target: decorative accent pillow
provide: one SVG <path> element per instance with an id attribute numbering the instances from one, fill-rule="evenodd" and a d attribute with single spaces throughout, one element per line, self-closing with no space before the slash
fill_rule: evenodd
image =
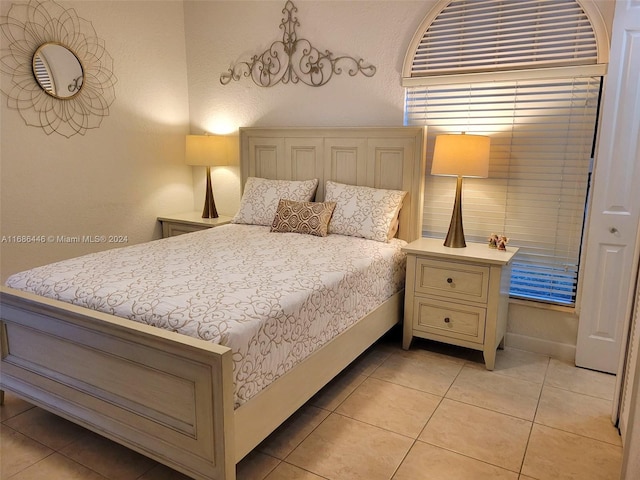
<path id="1" fill-rule="evenodd" d="M 238 213 L 234 217 L 231 222 L 234 223 L 270 226 L 274 218 L 280 199 L 287 199 L 297 201 L 310 201 L 314 199 L 318 183 L 318 179 L 299 181 L 273 180 L 253 177 L 249 177 L 246 182 Z"/>
<path id="2" fill-rule="evenodd" d="M 387 243 L 394 235 L 397 230 L 397 219 L 406 191 L 379 189 L 369 187 L 348 185 L 327 181 L 325 191 L 325 201 L 337 202 L 329 227 L 329 233 L 361 237 Z"/>
<path id="3" fill-rule="evenodd" d="M 336 204 L 335 202 L 298 202 L 290 200 L 282 199 L 279 202 L 276 213 L 271 226 L 271 232 L 309 234 L 323 237 L 327 235 L 329 223 Z"/>

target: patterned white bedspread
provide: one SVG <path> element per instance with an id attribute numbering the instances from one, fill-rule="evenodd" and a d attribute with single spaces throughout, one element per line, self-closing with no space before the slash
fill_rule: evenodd
<path id="1" fill-rule="evenodd" d="M 236 407 L 240 405 L 402 288 L 404 284 L 405 257 L 401 250 L 405 242 L 395 239 L 388 243 L 338 235 L 319 237 L 290 233 L 269 233 L 269 227 L 242 225 L 226 225 L 204 231 L 96 253 L 36 268 L 11 276 L 7 281 L 8 286 L 225 345 L 233 350 Z"/>

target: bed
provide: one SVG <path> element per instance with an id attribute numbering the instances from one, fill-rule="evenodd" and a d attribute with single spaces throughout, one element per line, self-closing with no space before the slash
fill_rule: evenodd
<path id="1" fill-rule="evenodd" d="M 0 339 L 2 351 L 0 389 L 6 390 L 197 479 L 235 480 L 235 464 L 344 368 L 402 318 L 403 291 L 398 291 L 373 309 L 361 312 L 336 336 L 323 342 L 312 353 L 290 362 L 292 367 L 278 373 L 268 385 L 248 388 L 250 395 L 239 395 L 235 385 L 237 378 L 237 349 L 179 333 L 180 329 L 166 330 L 111 314 L 2 286 Z M 425 131 L 421 128 L 243 128 L 240 132 L 240 173 L 243 187 L 258 179 L 298 181 L 317 179 L 316 202 L 335 192 L 335 183 L 406 191 L 398 219 L 397 234 L 399 241 L 412 241 L 420 236 L 422 217 L 422 195 L 425 155 Z M 245 225 L 233 225 L 150 243 L 181 249 L 189 242 L 211 242 L 208 237 L 217 233 L 221 238 L 248 235 Z M 305 236 L 286 232 L 284 236 Z"/>

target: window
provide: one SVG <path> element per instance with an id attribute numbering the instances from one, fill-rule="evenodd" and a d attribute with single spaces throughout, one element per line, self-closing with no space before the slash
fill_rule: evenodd
<path id="1" fill-rule="evenodd" d="M 435 136 L 441 133 L 473 133 L 491 136 L 491 159 L 489 179 L 464 179 L 463 204 L 466 237 L 471 241 L 485 242 L 490 233 L 507 234 L 511 245 L 521 248 L 513 263 L 510 294 L 514 296 L 571 305 L 575 300 L 583 223 L 596 122 L 601 79 L 597 77 L 448 85 L 408 88 L 406 94 L 405 125 L 428 125 L 427 173 L 429 172 Z M 426 175 L 423 232 L 424 236 L 444 236 L 448 228 L 453 202 L 455 179 Z"/>
<path id="2" fill-rule="evenodd" d="M 472 241 L 485 242 L 491 233 L 508 235 L 511 244 L 521 249 L 512 264 L 511 296 L 569 305 L 575 304 L 581 243 L 602 79 L 606 69 L 607 51 L 605 27 L 589 0 L 491 0 L 452 0 L 429 13 L 414 36 L 405 58 L 402 83 L 406 87 L 405 108 L 405 125 L 428 125 L 427 168 L 429 173 L 435 136 L 440 133 L 474 133 L 491 136 L 491 154 L 489 179 L 465 179 L 463 202 L 465 235 Z M 455 190 L 455 179 L 426 175 L 423 235 L 443 237 L 448 229 Z"/>

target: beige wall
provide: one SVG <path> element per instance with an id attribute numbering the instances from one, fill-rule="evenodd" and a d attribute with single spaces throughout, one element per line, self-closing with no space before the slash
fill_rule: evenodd
<path id="1" fill-rule="evenodd" d="M 187 35 L 190 116 L 192 133 L 236 131 L 240 126 L 386 126 L 403 124 L 404 91 L 400 84 L 401 71 L 407 46 L 419 25 L 435 1 L 365 1 L 296 1 L 299 26 L 296 30 L 299 38 L 306 38 L 318 49 L 363 59 L 377 67 L 377 73 L 369 79 L 361 75 L 350 77 L 346 73 L 333 77 L 325 86 L 313 88 L 302 84 L 281 84 L 271 87 L 258 87 L 248 78 L 222 86 L 219 77 L 238 61 L 249 61 L 252 56 L 263 52 L 275 41 L 283 39 L 280 25 L 284 0 L 234 1 L 204 2 L 185 0 L 185 28 Z M 221 213 L 232 214 L 238 209 L 240 187 L 237 168 L 219 168 L 212 171 L 216 203 Z M 194 172 L 196 183 L 196 207 L 200 208 L 204 193 L 203 172 Z"/>
<path id="2" fill-rule="evenodd" d="M 298 37 L 307 38 L 317 48 L 364 59 L 378 68 L 374 77 L 339 75 L 320 88 L 288 84 L 262 89 L 246 78 L 223 87 L 218 78 L 233 64 L 259 54 L 283 36 L 280 24 L 284 0 L 230 1 L 201 0 L 105 1 L 63 2 L 76 8 L 78 15 L 91 21 L 112 56 L 117 77 L 116 101 L 99 129 L 68 139 L 25 126 L 17 113 L 1 106 L 1 235 L 127 235 L 131 244 L 159 237 L 155 215 L 202 208 L 204 196 L 204 169 L 183 166 L 183 134 L 208 132 L 219 133 L 235 132 L 241 126 L 379 126 L 402 125 L 404 92 L 399 79 L 408 43 L 436 0 L 361 0 L 357 1 L 297 0 Z M 511 304 L 508 344 L 542 350 L 573 351 L 578 319 L 571 311 L 533 308 L 524 304 Z M 20 245 L 0 244 L 2 280 L 11 272 L 115 245 L 75 244 Z M 233 216 L 240 200 L 238 167 L 213 168 L 213 183 L 219 213 Z M 614 2 L 604 0 L 597 2 L 606 24 L 611 25 Z M 1 2 L 4 15 L 10 2 Z"/>
<path id="3" fill-rule="evenodd" d="M 401 71 L 407 47 L 415 32 L 436 1 L 364 1 L 297 1 L 298 37 L 307 38 L 315 47 L 364 59 L 378 68 L 373 78 L 338 76 L 319 89 L 301 85 L 279 85 L 268 88 L 257 87 L 247 78 L 222 86 L 218 77 L 237 61 L 248 61 L 253 55 L 262 53 L 274 41 L 281 39 L 280 21 L 283 1 L 227 1 L 206 2 L 186 0 L 185 5 L 185 24 L 188 59 L 191 133 L 236 131 L 239 126 L 403 125 L 404 91 L 400 84 Z M 535 303 L 515 302 L 510 305 L 507 345 L 570 359 L 575 355 L 578 316 L 570 309 L 545 307 Z M 232 215 L 237 211 L 240 195 L 237 167 L 213 169 L 213 183 L 219 212 Z M 200 208 L 204 193 L 204 171 L 194 171 L 195 207 Z M 604 0 L 595 2 L 609 28 L 612 24 L 614 1 Z"/>
<path id="4" fill-rule="evenodd" d="M 191 209 L 193 204 L 192 168 L 184 165 L 184 136 L 188 129 L 188 106 L 183 6 L 181 1 L 77 1 L 58 3 L 75 9 L 79 17 L 90 21 L 112 57 L 117 83 L 115 87 L 116 99 L 99 128 L 67 139 L 57 134 L 46 135 L 42 129 L 26 126 L 18 112 L 6 108 L 6 97 L 2 97 L 0 163 L 0 196 L 1 234 L 6 239 L 0 246 L 2 281 L 13 272 L 88 252 L 114 247 L 120 244 L 98 243 L 65 244 L 58 242 L 39 244 L 20 244 L 8 242 L 6 237 L 26 235 L 65 236 L 88 235 L 124 235 L 130 245 L 161 236 L 155 215 Z M 2 14 L 6 15 L 11 2 L 2 1 Z"/>

